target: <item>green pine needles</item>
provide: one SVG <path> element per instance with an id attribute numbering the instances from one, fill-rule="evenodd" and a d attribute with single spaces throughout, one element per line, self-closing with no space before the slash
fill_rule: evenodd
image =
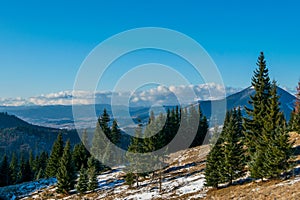
<path id="1" fill-rule="evenodd" d="M 225 118 L 223 129 L 218 140 L 214 139 L 215 144 L 211 150 L 207 158 L 207 162 L 205 171 L 206 185 L 218 188 L 220 183 L 224 183 L 231 185 L 234 181 L 245 174 L 248 170 L 252 178 L 264 180 L 265 179 L 279 178 L 292 168 L 292 164 L 291 160 L 293 153 L 292 148 L 293 144 L 290 140 L 286 122 L 283 114 L 280 109 L 279 97 L 277 93 L 277 85 L 276 81 L 270 82 L 268 71 L 263 53 L 261 52 L 257 62 L 258 67 L 254 72 L 252 79 L 252 85 L 255 91 L 254 95 L 250 96 L 249 107 L 245 107 L 246 117 L 243 118 L 240 109 L 234 109 L 228 112 Z M 294 113 L 298 112 L 297 105 Z"/>

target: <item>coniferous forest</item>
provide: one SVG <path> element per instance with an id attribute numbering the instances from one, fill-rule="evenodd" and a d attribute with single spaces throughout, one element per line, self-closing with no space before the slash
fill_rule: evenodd
<path id="1" fill-rule="evenodd" d="M 124 179 L 127 185 L 138 188 L 140 178 L 148 176 L 153 180 L 157 179 L 160 184 L 160 191 L 164 175 L 162 170 L 149 170 L 144 173 L 139 172 L 141 168 L 147 169 L 149 163 L 162 167 L 168 154 L 183 150 L 178 146 L 172 146 L 166 150 L 164 156 L 155 154 L 150 157 L 139 157 L 139 159 L 132 157 L 132 153 L 144 153 L 153 152 L 162 148 L 169 144 L 176 135 L 180 127 L 184 127 L 181 140 L 185 140 L 194 130 L 196 134 L 189 148 L 207 144 L 206 138 L 209 128 L 209 120 L 202 114 L 201 105 L 197 104 L 185 107 L 175 107 L 167 110 L 165 114 L 155 116 L 154 112 L 150 112 L 149 121 L 145 124 L 138 120 L 134 136 L 130 136 L 130 141 L 126 148 L 127 154 L 119 154 L 114 151 L 110 143 L 106 143 L 102 136 L 104 135 L 115 145 L 123 149 L 124 136 L 115 119 L 111 119 L 106 108 L 98 119 L 91 143 L 86 129 L 82 134 L 81 142 L 72 146 L 69 140 L 63 140 L 62 133 L 58 134 L 57 138 L 53 144 L 50 155 L 45 151 L 35 155 L 31 150 L 28 156 L 23 153 L 18 157 L 15 153 L 3 156 L 0 166 L 0 187 L 47 178 L 57 178 L 57 193 L 68 194 L 73 188 L 81 194 L 87 191 L 94 191 L 98 188 L 97 175 L 111 168 L 104 163 L 121 163 L 126 158 L 129 162 L 125 165 L 126 175 Z M 297 96 L 294 109 L 288 122 L 280 108 L 279 96 L 277 92 L 278 82 L 270 79 L 267 65 L 263 52 L 258 56 L 257 65 L 251 80 L 255 93 L 250 99 L 248 106 L 235 108 L 227 111 L 221 132 L 216 128 L 213 134 L 209 136 L 211 148 L 206 160 L 205 175 L 205 184 L 209 187 L 218 188 L 237 184 L 240 178 L 263 181 L 284 178 L 291 176 L 295 164 L 293 160 L 294 154 L 293 143 L 289 136 L 289 132 L 294 131 L 300 133 L 300 81 L 297 88 Z"/>
<path id="2" fill-rule="evenodd" d="M 280 106 L 279 97 L 277 93 L 277 84 L 275 80 L 271 81 L 263 52 L 257 59 L 257 67 L 252 78 L 252 86 L 255 91 L 255 95 L 250 97 L 249 106 L 228 111 L 224 122 L 223 129 L 218 140 L 211 150 L 207 158 L 207 162 L 205 171 L 206 185 L 217 188 L 222 184 L 232 185 L 233 181 L 248 174 L 255 180 L 259 179 L 263 181 L 270 179 L 277 179 L 290 175 L 293 167 L 293 143 L 289 137 L 289 131 L 300 131 L 297 128 L 299 112 L 299 86 L 298 89 L 298 101 L 297 101 L 289 123 L 287 123 L 282 112 L 280 110 Z M 241 114 L 241 109 L 246 111 L 244 118 Z"/>

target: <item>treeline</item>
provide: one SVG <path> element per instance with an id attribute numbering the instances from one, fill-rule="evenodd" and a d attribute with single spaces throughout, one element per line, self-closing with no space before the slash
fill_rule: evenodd
<path id="1" fill-rule="evenodd" d="M 208 123 L 206 118 L 202 113 L 199 105 L 192 105 L 183 109 L 178 107 L 172 109 L 168 109 L 166 115 L 160 114 L 156 117 L 152 111 L 147 124 L 144 129 L 141 123 L 135 130 L 135 137 L 132 137 L 126 156 L 127 160 L 129 161 L 126 167 L 127 173 L 125 179 L 126 183 L 131 186 L 135 183 L 138 188 L 139 182 L 139 178 L 151 175 L 153 180 L 157 177 L 161 187 L 162 177 L 162 169 L 165 162 L 165 157 L 170 153 L 185 149 L 191 147 L 202 145 L 205 139 L 208 129 Z M 163 152 L 156 152 L 164 148 Z M 179 137 L 174 141 L 174 137 Z M 155 173 L 158 172 L 159 176 Z"/>
<path id="2" fill-rule="evenodd" d="M 249 173 L 251 178 L 264 180 L 267 179 L 278 178 L 290 170 L 293 165 L 292 159 L 293 155 L 293 144 L 290 140 L 289 135 L 289 130 L 300 130 L 295 127 L 299 126 L 299 110 L 299 103 L 296 104 L 296 108 L 293 113 L 293 117 L 290 121 L 290 128 L 287 124 L 283 114 L 280 110 L 279 96 L 277 94 L 277 85 L 275 81 L 271 82 L 269 76 L 263 52 L 258 59 L 257 64 L 258 68 L 254 72 L 252 79 L 252 85 L 256 91 L 249 102 L 251 106 L 245 108 L 247 116 L 242 118 L 240 108 L 228 112 L 224 123 L 222 133 L 215 132 L 215 137 L 219 137 L 209 154 L 207 158 L 207 162 L 205 171 L 206 185 L 217 188 L 221 184 L 227 184 L 231 185 L 233 181 Z M 298 88 L 298 103 L 300 93 Z"/>
<path id="3" fill-rule="evenodd" d="M 29 155 L 29 159 L 26 159 L 24 153 L 21 153 L 20 159 L 19 160 L 14 152 L 9 160 L 7 155 L 4 155 L 4 156 L 1 162 L 0 169 L 0 187 L 9 185 L 16 184 L 29 181 L 36 180 L 40 179 L 45 177 L 45 170 L 47 163 L 48 158 L 48 154 L 47 152 L 43 152 L 40 154 L 34 157 L 31 150 Z"/>
<path id="4" fill-rule="evenodd" d="M 98 186 L 96 175 L 107 168 L 98 161 L 92 157 L 83 144 L 88 141 L 86 130 L 83 134 L 81 143 L 74 146 L 73 150 L 72 152 L 69 139 L 64 145 L 61 132 L 57 137 L 56 141 L 54 142 L 50 156 L 45 152 L 35 156 L 30 151 L 29 159 L 25 159 L 25 157 L 22 153 L 20 159 L 17 158 L 15 153 L 12 154 L 11 161 L 8 163 L 8 157 L 5 155 L 2 160 L 0 167 L 0 187 L 4 186 L 26 182 L 46 178 L 57 177 L 57 182 L 58 192 L 65 193 L 74 188 L 76 181 L 78 171 L 83 171 L 84 170 L 87 176 L 86 183 L 86 190 L 95 190 Z M 81 187 L 77 186 L 78 191 L 82 191 Z"/>
<path id="5" fill-rule="evenodd" d="M 67 193 L 75 187 L 79 191 L 95 190 L 98 186 L 96 175 L 109 168 L 104 166 L 89 153 L 85 146 L 88 144 L 88 136 L 86 130 L 82 136 L 82 143 L 74 145 L 73 152 L 71 149 L 70 142 L 68 139 L 64 147 L 62 138 L 60 134 L 54 144 L 49 158 L 47 164 L 45 172 L 47 177 L 57 177 L 57 192 L 62 193 Z M 84 171 L 86 176 L 86 177 L 80 176 L 78 181 L 77 179 L 77 175 L 79 171 Z M 81 183 L 85 177 L 85 184 L 83 187 Z M 77 181 L 79 182 L 76 184 Z"/>
<path id="6" fill-rule="evenodd" d="M 178 131 L 181 131 L 182 138 L 178 141 L 184 140 L 190 136 L 192 139 L 188 147 L 194 147 L 202 144 L 205 138 L 208 128 L 207 118 L 203 116 L 199 106 L 194 105 L 183 109 L 176 107 L 172 109 L 168 109 L 166 115 L 161 114 L 156 117 L 152 111 L 146 126 L 140 123 L 135 131 L 135 137 L 131 136 L 130 143 L 124 150 L 128 153 L 125 155 L 115 151 L 114 145 L 122 149 L 121 143 L 125 140 L 116 120 L 112 120 L 105 108 L 102 114 L 98 119 L 91 144 L 86 131 L 82 134 L 81 141 L 72 148 L 69 140 L 64 144 L 61 132 L 58 136 L 52 147 L 50 155 L 45 152 L 35 156 L 30 152 L 29 159 L 25 159 L 25 156 L 21 156 L 20 160 L 14 155 L 9 159 L 5 155 L 1 163 L 0 186 L 4 186 L 14 184 L 45 178 L 57 177 L 57 182 L 58 192 L 62 193 L 66 193 L 75 187 L 78 192 L 84 192 L 88 190 L 93 190 L 98 186 L 96 176 L 98 174 L 112 166 L 129 161 L 125 163 L 129 173 L 133 175 L 134 179 L 138 183 L 140 166 L 147 166 L 151 168 L 150 164 L 162 164 L 160 155 L 149 158 L 151 160 L 139 160 L 138 164 L 134 164 L 137 160 L 131 160 L 130 153 L 146 153 L 158 150 L 168 145 L 176 135 Z M 164 153 L 168 153 L 177 151 L 183 148 L 180 144 L 176 144 L 169 147 Z M 195 135 L 190 135 L 192 131 Z"/>
<path id="7" fill-rule="evenodd" d="M 53 144 L 50 155 L 44 152 L 34 157 L 31 151 L 29 156 L 24 156 L 21 154 L 20 160 L 14 153 L 10 159 L 5 155 L 0 164 L 0 186 L 4 186 L 36 180 L 43 178 L 57 178 L 57 192 L 62 193 L 67 193 L 72 189 L 76 188 L 78 192 L 82 192 L 96 189 L 99 185 L 95 176 L 110 167 L 103 165 L 104 159 L 113 159 L 110 155 L 117 157 L 110 151 L 108 143 L 101 146 L 99 142 L 102 139 L 100 133 L 106 132 L 107 137 L 111 139 L 114 144 L 119 144 L 120 140 L 120 130 L 115 120 L 110 128 L 108 125 L 110 119 L 105 109 L 103 113 L 99 118 L 92 142 L 91 149 L 90 146 L 87 131 L 84 131 L 81 137 L 81 142 L 72 148 L 69 139 L 65 142 L 63 140 L 62 133 L 58 134 L 57 138 Z M 106 157 L 96 157 L 98 151 L 102 153 L 105 152 Z M 95 153 L 93 157 L 89 150 L 93 153 Z"/>
<path id="8" fill-rule="evenodd" d="M 152 110 L 150 114 L 148 122 L 145 126 L 140 121 L 135 131 L 135 136 L 131 136 L 128 148 L 122 150 L 130 150 L 133 143 L 139 143 L 141 148 L 140 153 L 145 153 L 155 151 L 167 145 L 171 142 L 178 132 L 180 132 L 182 136 L 180 142 L 185 141 L 187 137 L 192 139 L 188 147 L 194 147 L 202 144 L 208 130 L 208 125 L 207 118 L 202 113 L 199 104 L 184 108 L 180 108 L 177 106 L 171 109 L 167 109 L 166 115 L 161 113 L 156 118 Z M 127 141 L 123 138 L 129 135 L 122 134 L 119 128 L 116 120 L 111 121 L 110 117 L 105 108 L 103 114 L 99 117 L 90 149 L 93 155 L 97 157 L 97 159 L 104 163 L 109 161 L 112 163 L 120 163 L 116 161 L 122 160 L 122 155 L 117 155 L 117 152 L 112 152 L 114 148 L 109 144 L 108 139 L 113 144 L 121 148 L 122 148 L 121 142 Z M 168 152 L 174 152 L 182 149 L 182 144 L 176 144 L 169 147 Z M 112 124 L 110 128 L 109 124 Z"/>
<path id="9" fill-rule="evenodd" d="M 161 155 L 156 155 L 137 157 L 131 155 L 136 153 L 145 154 L 154 152 L 166 146 L 166 150 L 163 154 L 167 154 L 190 147 L 202 145 L 208 130 L 208 123 L 206 118 L 202 113 L 199 105 L 192 105 L 185 108 L 176 107 L 171 109 L 167 109 L 166 115 L 160 113 L 157 117 L 152 110 L 149 117 L 148 123 L 145 125 L 140 122 L 135 130 L 134 136 L 130 136 L 130 140 L 128 148 L 123 149 L 126 154 L 114 147 L 115 146 L 122 149 L 121 144 L 124 140 L 125 135 L 121 133 L 116 120 L 112 120 L 106 110 L 104 109 L 103 113 L 99 118 L 96 127 L 90 150 L 92 155 L 102 163 L 108 164 L 110 166 L 115 166 L 121 164 L 125 164 L 128 172 L 125 179 L 128 184 L 132 185 L 135 181 L 138 186 L 139 177 L 148 175 L 152 170 L 154 165 L 159 165 L 163 164 L 163 159 Z M 167 146 L 179 132 L 181 132 L 180 137 L 175 144 Z M 187 138 L 191 139 L 190 143 L 186 146 L 182 145 Z M 138 173 L 143 170 L 146 173 Z M 153 177 L 156 174 L 152 171 Z"/>

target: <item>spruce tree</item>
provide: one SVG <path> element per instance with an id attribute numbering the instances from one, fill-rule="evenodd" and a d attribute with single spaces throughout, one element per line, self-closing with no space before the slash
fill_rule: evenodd
<path id="1" fill-rule="evenodd" d="M 178 131 L 179 126 L 178 125 L 178 118 L 177 114 L 178 115 L 177 111 L 173 108 L 172 108 L 170 117 L 171 135 L 171 139 L 173 139 L 176 135 Z"/>
<path id="2" fill-rule="evenodd" d="M 105 151 L 103 157 L 103 163 L 109 163 L 109 165 L 115 165 L 121 160 L 121 156 L 123 155 L 118 155 L 118 152 L 114 151 L 114 145 L 119 146 L 120 146 L 121 135 L 121 131 L 119 128 L 116 120 L 113 120 L 111 131 L 109 132 L 110 136 L 109 135 L 110 142 L 107 143 L 105 148 L 104 151 Z"/>
<path id="3" fill-rule="evenodd" d="M 145 146 L 145 151 L 148 152 L 152 152 L 156 150 L 155 147 L 155 136 L 157 133 L 156 123 L 154 113 L 155 112 L 151 111 L 150 117 L 147 125 L 144 132 L 145 140 L 144 138 Z"/>
<path id="4" fill-rule="evenodd" d="M 89 177 L 88 185 L 88 189 L 89 191 L 93 191 L 98 188 L 98 183 L 96 174 L 96 170 L 95 166 L 91 165 L 88 170 L 88 179 Z"/>
<path id="5" fill-rule="evenodd" d="M 273 81 L 270 93 L 270 98 L 269 98 L 266 110 L 266 114 L 264 120 L 264 126 L 262 131 L 263 133 L 262 135 L 263 137 L 266 141 L 272 139 L 273 134 L 270 133 L 275 130 L 277 127 L 281 127 L 286 125 L 283 113 L 280 110 L 280 106 L 279 97 L 277 94 L 277 85 L 275 81 Z"/>
<path id="6" fill-rule="evenodd" d="M 264 149 L 264 159 L 262 172 L 264 172 L 264 177 L 269 178 L 274 178 L 278 177 L 283 172 L 289 169 L 290 165 L 289 162 L 292 152 L 292 145 L 289 141 L 289 135 L 286 129 L 286 124 L 283 113 L 280 110 L 280 106 L 279 97 L 277 94 L 277 86 L 275 80 L 272 85 L 271 92 L 271 97 L 268 104 L 267 110 L 267 114 L 265 118 L 265 125 L 263 131 L 263 135 L 262 142 L 263 146 L 259 148 Z"/>
<path id="7" fill-rule="evenodd" d="M 30 150 L 29 155 L 29 164 L 31 169 L 33 173 L 35 173 L 34 160 L 34 156 L 32 150 Z"/>
<path id="8" fill-rule="evenodd" d="M 142 125 L 141 122 L 135 130 L 135 136 L 133 137 L 132 138 L 129 146 L 126 155 L 129 161 L 130 162 L 127 170 L 130 172 L 132 172 L 135 174 L 137 187 L 138 187 L 139 183 L 138 181 L 140 173 L 141 170 L 142 172 L 145 168 L 145 158 L 142 154 L 136 155 L 133 154 L 140 153 L 144 153 L 145 151 L 145 147 L 144 140 L 141 138 L 142 134 Z"/>
<path id="9" fill-rule="evenodd" d="M 176 129 L 178 129 L 180 124 L 181 117 L 180 110 L 179 106 L 176 106 L 175 111 L 175 121 Z"/>
<path id="10" fill-rule="evenodd" d="M 80 170 L 82 165 L 85 167 L 83 168 L 87 168 L 88 164 L 87 166 L 88 158 L 91 156 L 89 150 L 88 152 L 89 147 L 87 131 L 85 129 L 82 135 L 80 143 L 75 145 L 73 150 L 72 157 L 74 164 L 76 172 Z"/>
<path id="11" fill-rule="evenodd" d="M 147 162 L 144 163 L 144 169 L 149 172 L 153 170 L 153 168 L 159 168 L 162 164 L 164 151 L 163 153 L 162 151 L 162 155 L 155 151 L 163 147 L 164 143 L 164 139 L 163 134 L 161 129 L 163 126 L 161 125 L 162 121 L 159 120 L 163 120 L 162 119 L 160 115 L 156 120 L 153 111 L 151 115 L 152 116 L 147 125 L 144 132 L 145 139 L 144 140 L 144 150 L 147 154 L 144 155 Z M 154 170 L 151 177 L 154 178 L 155 174 Z"/>
<path id="12" fill-rule="evenodd" d="M 264 164 L 264 167 L 266 172 L 265 177 L 270 178 L 279 178 L 282 173 L 286 172 L 290 169 L 291 169 L 293 164 L 292 163 L 291 159 L 293 154 L 293 143 L 290 142 L 289 134 L 285 126 L 280 127 L 280 126 L 273 131 L 272 132 L 274 136 L 274 137 L 271 142 L 267 143 L 267 149 L 268 149 L 266 157 Z"/>
<path id="13" fill-rule="evenodd" d="M 215 145 L 213 147 L 207 157 L 205 172 L 205 184 L 206 186 L 210 186 L 216 188 L 218 188 L 219 184 L 223 182 L 222 177 L 224 163 L 223 162 L 224 156 L 222 150 L 222 138 L 219 138 L 219 139 Z"/>
<path id="14" fill-rule="evenodd" d="M 82 164 L 80 171 L 79 179 L 77 185 L 76 183 L 76 188 L 77 192 L 82 193 L 86 192 L 88 187 L 88 182 L 89 182 L 88 178 L 88 174 L 87 174 L 86 170 Z"/>
<path id="15" fill-rule="evenodd" d="M 37 173 L 35 179 L 37 180 L 43 178 L 47 177 L 46 176 L 45 171 L 47 165 L 48 157 L 48 153 L 44 151 L 43 151 L 38 158 L 39 159 L 35 162 L 38 162 L 38 167 L 36 171 L 37 171 Z"/>
<path id="16" fill-rule="evenodd" d="M 82 143 L 87 151 L 88 153 L 90 149 L 90 146 L 88 134 L 88 133 L 86 129 L 83 131 L 82 138 L 81 136 Z"/>
<path id="17" fill-rule="evenodd" d="M 12 157 L 9 167 L 11 180 L 11 184 L 16 184 L 18 181 L 18 177 L 19 179 L 18 175 L 19 169 L 18 160 L 15 153 L 14 154 L 13 152 Z"/>
<path id="18" fill-rule="evenodd" d="M 111 131 L 111 138 L 110 138 L 112 143 L 116 145 L 119 145 L 120 144 L 121 134 L 121 130 L 119 128 L 118 124 L 116 120 L 113 120 Z"/>
<path id="19" fill-rule="evenodd" d="M 265 144 L 262 138 L 264 138 L 264 134 L 263 130 L 265 125 L 265 117 L 267 114 L 267 110 L 271 93 L 270 95 L 271 85 L 266 62 L 262 51 L 259 57 L 257 63 L 258 68 L 254 71 L 254 75 L 252 78 L 252 86 L 254 87 L 255 93 L 253 96 L 251 94 L 249 103 L 252 107 L 245 107 L 246 112 L 248 116 L 244 120 L 244 134 L 245 138 L 244 142 L 247 148 L 247 152 L 246 156 L 248 163 L 249 169 L 253 178 L 259 178 L 263 179 L 264 175 L 263 169 L 264 169 L 263 165 L 265 152 Z"/>
<path id="20" fill-rule="evenodd" d="M 7 157 L 8 156 L 4 155 L 0 166 L 0 187 L 6 186 L 10 184 L 10 171 Z"/>
<path id="21" fill-rule="evenodd" d="M 199 104 L 197 112 L 197 115 L 195 115 L 199 121 L 197 132 L 196 136 L 195 137 L 191 146 L 192 147 L 194 147 L 202 145 L 203 143 L 208 130 L 208 124 L 206 116 L 203 115 Z"/>
<path id="22" fill-rule="evenodd" d="M 108 143 L 107 144 L 106 138 L 111 139 L 111 130 L 108 123 L 110 122 L 110 118 L 108 114 L 106 109 L 104 109 L 103 113 L 98 119 L 92 142 L 91 152 L 93 156 L 101 162 L 103 162 L 103 156 L 105 152 L 103 151 L 105 150 Z"/>
<path id="23" fill-rule="evenodd" d="M 92 167 L 96 167 L 95 168 L 96 173 L 99 173 L 105 170 L 108 170 L 109 168 L 103 165 L 100 161 L 96 159 L 92 156 L 88 158 L 88 162 L 87 163 L 88 169 Z"/>
<path id="24" fill-rule="evenodd" d="M 154 142 L 155 148 L 155 150 L 161 149 L 167 145 L 167 140 L 166 135 L 164 129 L 165 122 L 166 120 L 166 116 L 162 114 L 161 112 L 155 120 L 155 129 L 158 129 L 160 131 L 154 136 L 154 140 L 157 142 Z"/>
<path id="25" fill-rule="evenodd" d="M 33 158 L 32 170 L 34 174 L 34 180 L 38 180 L 36 179 L 38 172 L 39 174 L 40 168 L 40 164 L 39 159 L 40 155 L 36 155 L 34 159 Z"/>
<path id="26" fill-rule="evenodd" d="M 25 159 L 23 152 L 21 155 L 20 164 L 19 170 L 18 179 L 20 183 L 25 182 L 27 182 L 33 180 L 33 174 L 31 170 L 30 164 L 28 159 Z"/>
<path id="27" fill-rule="evenodd" d="M 182 108 L 180 113 L 181 118 L 179 126 L 179 134 L 183 135 L 182 136 L 181 140 L 186 141 L 190 136 L 190 131 L 191 131 L 190 129 L 189 116 L 187 107 L 183 108 Z"/>
<path id="28" fill-rule="evenodd" d="M 198 135 L 198 131 L 200 123 L 200 113 L 199 113 L 194 105 L 191 105 L 189 111 L 188 131 L 189 131 L 191 135 L 191 133 L 195 133 L 196 131 L 196 134 L 192 143 L 190 147 L 194 147 L 200 145 L 201 141 L 201 135 Z"/>
<path id="29" fill-rule="evenodd" d="M 18 183 L 22 183 L 23 181 L 22 179 L 23 175 L 22 171 L 24 170 L 25 162 L 26 162 L 24 157 L 24 153 L 22 151 L 20 154 L 19 168 L 18 175 Z"/>
<path id="30" fill-rule="evenodd" d="M 72 157 L 74 165 L 76 171 L 79 171 L 81 166 L 82 166 L 83 162 L 83 156 L 84 156 L 86 155 L 82 155 L 81 148 L 81 144 L 76 144 L 74 147 L 72 154 Z"/>
<path id="31" fill-rule="evenodd" d="M 244 118 L 245 122 L 245 142 L 248 149 L 248 153 L 249 157 L 248 157 L 253 163 L 254 156 L 256 149 L 256 145 L 261 141 L 257 141 L 261 136 L 264 125 L 264 118 L 266 114 L 267 110 L 268 100 L 270 97 L 270 80 L 268 70 L 263 52 L 259 55 L 257 63 L 258 68 L 254 71 L 254 75 L 252 78 L 252 86 L 254 87 L 255 93 L 253 96 L 251 94 L 249 103 L 251 107 L 245 107 L 246 112 L 248 117 Z"/>
<path id="32" fill-rule="evenodd" d="M 60 161 L 56 176 L 57 178 L 57 192 L 61 193 L 68 194 L 69 190 L 73 189 L 74 187 L 75 182 L 76 178 L 76 174 L 74 166 L 72 159 L 71 149 L 70 145 L 70 141 L 68 140 L 64 149 L 62 157 Z"/>
<path id="33" fill-rule="evenodd" d="M 222 172 L 223 181 L 227 182 L 231 185 L 234 179 L 241 177 L 243 175 L 244 165 L 244 153 L 242 140 L 241 133 L 242 132 L 239 120 L 241 118 L 240 113 L 235 108 L 234 110 L 230 112 L 230 118 L 228 123 L 225 127 L 222 132 L 223 145 L 224 161 L 224 172 Z"/>
<path id="34" fill-rule="evenodd" d="M 166 145 L 170 143 L 173 138 L 172 132 L 172 128 L 171 113 L 170 109 L 168 107 L 167 112 L 167 113 L 164 127 L 163 127 L 166 140 Z M 171 152 L 174 150 L 169 149 L 170 152 L 171 150 Z"/>
<path id="35" fill-rule="evenodd" d="M 103 153 L 101 161 L 106 164 L 104 165 L 110 166 L 114 166 L 116 163 L 116 156 L 117 156 L 113 150 L 113 144 L 109 143 L 108 143 L 103 151 L 104 151 L 104 155 Z"/>
<path id="36" fill-rule="evenodd" d="M 46 173 L 46 177 L 55 177 L 60 164 L 60 160 L 63 154 L 63 148 L 64 150 L 63 143 L 62 135 L 63 134 L 59 133 L 56 140 L 53 145 L 50 156 L 48 160 L 45 173 Z"/>
<path id="37" fill-rule="evenodd" d="M 133 182 L 134 184 L 135 176 L 132 172 L 128 172 L 127 174 L 126 172 L 125 179 L 125 184 L 126 184 L 130 187 L 128 188 L 132 188 Z"/>

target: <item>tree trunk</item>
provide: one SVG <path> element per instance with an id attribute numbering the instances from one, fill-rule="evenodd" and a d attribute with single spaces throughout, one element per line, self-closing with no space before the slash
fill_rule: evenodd
<path id="1" fill-rule="evenodd" d="M 138 174 L 136 174 L 136 187 L 138 188 L 139 187 L 138 180 Z"/>

